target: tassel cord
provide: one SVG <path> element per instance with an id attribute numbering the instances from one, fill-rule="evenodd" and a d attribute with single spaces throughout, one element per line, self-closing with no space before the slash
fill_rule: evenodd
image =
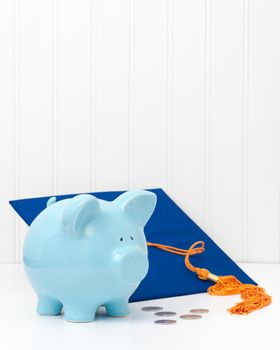
<path id="1" fill-rule="evenodd" d="M 167 252 L 185 256 L 185 266 L 191 271 L 197 274 L 198 278 L 202 280 L 210 280 L 215 283 L 214 285 L 209 287 L 207 291 L 211 295 L 219 296 L 240 294 L 242 301 L 227 310 L 232 314 L 243 315 L 262 308 L 271 304 L 272 297 L 265 293 L 265 289 L 251 284 L 244 284 L 238 280 L 235 276 L 217 276 L 213 274 L 206 269 L 193 266 L 190 261 L 190 256 L 203 253 L 205 250 L 205 243 L 202 241 L 198 241 L 191 245 L 190 249 L 183 249 L 157 243 L 147 242 L 147 246 L 157 248 Z"/>

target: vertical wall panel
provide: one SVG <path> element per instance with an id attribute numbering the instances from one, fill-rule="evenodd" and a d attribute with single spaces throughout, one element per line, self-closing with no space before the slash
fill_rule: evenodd
<path id="1" fill-rule="evenodd" d="M 249 77 L 248 95 L 249 97 L 248 114 L 248 177 L 247 181 L 248 189 L 248 209 L 246 252 L 246 260 L 253 261 L 279 261 L 279 183 L 280 179 L 279 166 L 279 160 L 280 140 L 279 136 L 280 124 L 280 72 L 279 68 L 280 56 L 279 38 L 280 26 L 279 18 L 280 4 L 278 0 L 254 0 L 249 3 Z"/>
<path id="2" fill-rule="evenodd" d="M 242 259 L 242 179 L 243 171 L 242 167 L 243 125 L 243 0 L 211 0 L 209 10 L 209 94 L 210 100 L 209 107 L 209 136 L 207 140 L 206 149 L 208 159 L 206 173 L 208 177 L 208 186 L 206 194 L 206 229 L 214 240 L 216 240 L 234 259 Z"/>
<path id="3" fill-rule="evenodd" d="M 52 22 L 51 18 L 52 14 L 51 2 L 47 0 L 36 1 L 32 0 L 27 0 L 23 2 L 18 0 L 16 10 L 16 78 L 15 94 L 16 96 L 16 164 L 16 196 L 22 198 L 35 196 L 46 195 L 52 192 L 52 89 L 51 70 L 52 64 L 51 49 L 52 45 L 51 40 L 51 26 Z M 26 231 L 26 227 L 21 220 L 20 228 L 17 232 L 17 261 L 20 261 L 22 242 Z"/>
<path id="4" fill-rule="evenodd" d="M 134 162 L 133 185 L 138 188 L 153 187 L 165 187 L 167 182 L 166 161 L 167 123 L 167 1 L 157 0 L 153 1 L 147 0 L 135 0 L 134 45 L 134 70 L 135 74 L 134 83 L 134 127 L 133 134 L 134 156 Z"/>
<path id="5" fill-rule="evenodd" d="M 13 215 L 12 210 L 8 204 L 8 200 L 13 198 L 14 194 L 14 161 L 13 157 L 14 148 L 13 143 L 14 125 L 13 121 L 14 119 L 13 76 L 14 42 L 14 29 L 13 2 L 9 0 L 0 1 L 0 40 L 1 44 L 0 73 L 0 94 L 1 98 L 0 109 L 0 152 L 1 172 L 0 195 L 0 220 L 1 224 L 0 247 L 0 263 L 5 262 L 13 262 L 14 256 L 14 248 Z"/>
<path id="6" fill-rule="evenodd" d="M 91 97 L 91 38 L 91 0 L 61 0 L 54 2 L 56 7 L 55 30 L 55 73 L 56 88 L 55 95 L 56 100 L 55 113 L 56 122 L 57 182 L 57 190 L 61 193 L 70 192 L 86 192 L 91 190 L 91 120 L 92 114 Z"/>
<path id="7" fill-rule="evenodd" d="M 204 192 L 204 132 L 205 110 L 205 1 L 196 0 L 192 1 L 177 0 L 173 0 L 172 33 L 172 89 L 170 124 L 170 136 L 169 145 L 170 149 L 169 170 L 169 191 L 183 208 L 201 225 L 203 224 Z"/>
<path id="8" fill-rule="evenodd" d="M 0 262 L 20 262 L 26 226 L 12 211 L 7 203 L 10 198 L 21 198 L 59 193 L 86 192 L 93 190 L 125 189 L 129 187 L 163 187 L 194 220 L 201 226 L 236 260 L 276 262 L 280 260 L 280 137 L 280 74 L 279 21 L 280 5 L 277 0 L 88 0 L 3 0 L 0 5 L 0 40 L 1 44 L 0 85 L 1 100 L 0 157 L 1 164 L 0 205 L 0 216 L 3 233 L 0 237 Z"/>
<path id="9" fill-rule="evenodd" d="M 129 68 L 130 17 L 129 0 L 97 0 L 96 5 L 96 50 L 95 54 L 96 64 L 96 81 L 95 85 L 96 97 L 96 123 L 95 138 L 96 152 L 95 156 L 96 162 L 95 172 L 96 182 L 96 188 L 99 190 L 122 189 L 127 189 L 129 182 L 128 178 L 129 160 Z"/>

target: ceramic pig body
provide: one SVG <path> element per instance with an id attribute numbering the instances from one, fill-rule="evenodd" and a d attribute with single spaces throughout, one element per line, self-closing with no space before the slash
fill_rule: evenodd
<path id="1" fill-rule="evenodd" d="M 156 195 L 152 192 L 140 190 L 133 190 L 120 195 L 117 199 L 111 202 L 100 200 L 90 194 L 84 194 L 56 202 L 54 197 L 49 200 L 46 209 L 40 213 L 31 225 L 24 244 L 23 260 L 27 275 L 38 297 L 37 312 L 42 315 L 58 315 L 64 307 L 64 316 L 66 320 L 80 322 L 93 321 L 96 311 L 101 305 L 105 305 L 108 314 L 112 316 L 124 316 L 129 313 L 128 300 L 148 271 L 147 247 L 143 229 L 153 212 L 156 202 Z"/>

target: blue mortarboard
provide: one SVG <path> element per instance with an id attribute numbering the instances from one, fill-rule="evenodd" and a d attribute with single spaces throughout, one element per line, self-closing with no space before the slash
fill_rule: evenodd
<path id="1" fill-rule="evenodd" d="M 151 189 L 157 196 L 157 206 L 151 218 L 145 227 L 145 234 L 148 242 L 154 242 L 183 249 L 187 248 L 197 241 L 205 241 L 206 251 L 202 254 L 198 254 L 191 257 L 192 263 L 196 266 L 202 266 L 208 270 L 215 272 L 218 276 L 229 275 L 233 275 L 244 284 L 256 284 L 201 228 L 190 219 L 162 189 Z M 149 272 L 138 288 L 131 297 L 130 301 L 137 301 L 206 292 L 211 282 L 198 279 L 194 273 L 187 269 L 184 263 L 184 258 L 180 255 L 170 253 L 154 247 L 149 247 Z M 10 201 L 11 205 L 29 226 L 35 218 L 41 211 L 45 209 L 47 200 L 51 197 L 41 197 L 37 198 L 23 199 Z M 115 191 L 113 192 L 98 192 L 90 193 L 98 198 L 110 201 L 112 201 L 124 191 Z M 67 195 L 58 195 L 56 200 L 60 200 L 72 197 L 77 194 L 71 194 Z"/>

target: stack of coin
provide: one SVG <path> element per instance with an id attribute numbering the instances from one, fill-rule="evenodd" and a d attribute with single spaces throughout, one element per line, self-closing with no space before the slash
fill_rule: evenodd
<path id="1" fill-rule="evenodd" d="M 154 306 L 148 306 L 146 307 L 142 307 L 141 310 L 147 312 L 155 312 L 154 315 L 162 317 L 167 317 L 176 316 L 176 312 L 166 311 L 159 311 L 164 309 L 162 307 Z M 154 321 L 155 324 L 159 324 L 166 325 L 176 324 L 177 322 L 176 320 L 166 319 L 161 319 Z"/>
<path id="2" fill-rule="evenodd" d="M 190 310 L 190 314 L 185 314 L 180 316 L 181 319 L 188 320 L 195 320 L 200 319 L 202 318 L 201 314 L 205 314 L 210 312 L 209 311 L 208 309 L 204 309 L 200 308 L 201 309 L 192 309 Z"/>
<path id="3" fill-rule="evenodd" d="M 170 317 L 175 316 L 178 314 L 176 312 L 170 311 L 163 311 L 163 308 L 158 306 L 148 306 L 146 307 L 142 307 L 141 310 L 147 312 L 154 312 L 154 315 L 160 317 Z M 198 309 L 191 309 L 189 314 L 186 314 L 180 315 L 180 318 L 186 320 L 194 320 L 201 319 L 203 314 L 209 313 L 209 309 L 200 308 L 196 308 Z M 172 319 L 160 319 L 153 322 L 156 324 L 167 325 L 176 324 L 177 322 L 176 320 Z"/>

